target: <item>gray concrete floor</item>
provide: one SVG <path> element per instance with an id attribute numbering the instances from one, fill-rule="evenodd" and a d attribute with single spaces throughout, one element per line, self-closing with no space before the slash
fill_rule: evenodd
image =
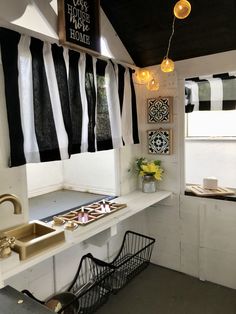
<path id="1" fill-rule="evenodd" d="M 107 303 L 98 310 L 95 314 L 236 314 L 236 290 L 231 289 L 208 282 L 203 282 L 195 278 L 164 268 L 152 264 L 131 281 L 115 295 L 110 296 Z"/>

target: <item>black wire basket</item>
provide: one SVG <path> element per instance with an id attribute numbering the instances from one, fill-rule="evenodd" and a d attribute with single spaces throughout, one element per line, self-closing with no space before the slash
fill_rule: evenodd
<path id="1" fill-rule="evenodd" d="M 66 292 L 59 293 L 46 301 L 41 301 L 37 299 L 27 290 L 23 290 L 22 292 L 57 312 L 61 314 L 87 314 L 94 313 L 100 306 L 106 302 L 111 293 L 115 293 L 119 290 L 129 281 L 149 265 L 155 239 L 132 231 L 126 231 L 121 247 L 117 255 L 112 262 L 107 263 L 94 257 L 91 253 L 84 255 L 81 259 L 76 273 L 72 282 Z"/>
<path id="2" fill-rule="evenodd" d="M 111 290 L 115 293 L 125 285 L 129 281 L 149 265 L 152 252 L 155 241 L 155 239 L 151 237 L 131 231 L 126 231 L 121 247 L 117 255 L 114 259 L 110 264 L 110 265 L 115 267 L 115 271 L 111 273 L 109 277 L 105 282 Z"/>
<path id="3" fill-rule="evenodd" d="M 76 274 L 69 288 L 68 287 L 68 292 L 73 293 L 76 297 L 79 306 L 78 313 L 83 314 L 87 314 L 92 313 L 95 311 L 103 304 L 107 301 L 108 297 L 111 292 L 111 288 L 106 284 L 107 280 L 115 270 L 114 266 L 95 258 L 90 253 L 83 256 L 81 260 Z M 70 304 L 67 305 L 70 306 Z"/>
<path id="4" fill-rule="evenodd" d="M 111 294 L 111 288 L 106 283 L 107 278 L 115 271 L 115 267 L 107 263 L 95 258 L 90 253 L 82 257 L 75 276 L 72 282 L 66 292 L 58 293 L 46 301 L 42 301 L 34 297 L 32 293 L 26 289 L 21 292 L 32 298 L 38 302 L 53 310 L 54 312 L 62 314 L 86 314 L 93 313 L 103 304 L 107 301 L 109 294 Z"/>

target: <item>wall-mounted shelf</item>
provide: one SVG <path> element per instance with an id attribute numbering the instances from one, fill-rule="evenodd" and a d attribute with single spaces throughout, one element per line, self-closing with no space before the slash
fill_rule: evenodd
<path id="1" fill-rule="evenodd" d="M 7 279 L 49 258 L 56 255 L 61 252 L 92 237 L 97 234 L 109 228 L 110 228 L 111 232 L 114 232 L 114 227 L 120 222 L 138 213 L 152 205 L 157 203 L 171 196 L 172 192 L 166 191 L 160 191 L 153 193 L 144 193 L 140 191 L 135 191 L 131 193 L 114 199 L 115 202 L 120 203 L 124 203 L 128 206 L 124 208 L 93 223 L 86 226 L 80 226 L 74 231 L 65 230 L 66 235 L 66 239 L 65 243 L 60 244 L 52 248 L 48 249 L 33 257 L 23 261 L 19 261 L 18 265 L 15 265 L 10 269 L 6 271 L 2 271 L 1 275 L 1 279 L 2 283 Z M 64 228 L 62 225 L 56 228 Z"/>

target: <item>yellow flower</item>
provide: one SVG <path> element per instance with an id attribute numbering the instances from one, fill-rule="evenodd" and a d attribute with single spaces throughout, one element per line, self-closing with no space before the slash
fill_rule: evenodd
<path id="1" fill-rule="evenodd" d="M 146 164 L 145 165 L 141 165 L 141 169 L 143 169 L 139 171 L 140 176 L 148 175 L 149 174 L 154 176 L 157 181 L 158 179 L 158 181 L 162 179 L 163 171 L 159 166 L 152 162 Z"/>
<path id="2" fill-rule="evenodd" d="M 137 159 L 136 162 L 137 169 L 140 176 L 151 175 L 158 181 L 162 179 L 164 171 L 161 167 L 160 164 L 161 162 L 157 160 L 155 161 L 148 161 L 142 157 L 142 158 Z"/>
<path id="3" fill-rule="evenodd" d="M 163 170 L 159 167 L 158 166 L 155 174 L 155 176 L 154 174 L 155 179 L 159 181 L 160 180 L 162 180 Z"/>
<path id="4" fill-rule="evenodd" d="M 144 172 L 149 173 L 155 173 L 156 171 L 156 165 L 153 163 L 149 163 L 146 165 L 142 165 L 141 167 Z"/>

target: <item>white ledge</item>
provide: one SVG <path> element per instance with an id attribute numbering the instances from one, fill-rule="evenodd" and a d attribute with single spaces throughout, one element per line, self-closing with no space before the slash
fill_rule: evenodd
<path id="1" fill-rule="evenodd" d="M 123 203 L 127 204 L 127 207 L 100 219 L 88 225 L 84 226 L 79 226 L 75 231 L 69 231 L 65 230 L 66 237 L 66 241 L 63 243 L 45 250 L 39 254 L 26 260 L 18 262 L 20 264 L 13 266 L 15 267 L 4 272 L 2 271 L 1 278 L 3 281 L 55 255 L 62 252 L 67 249 L 86 240 L 95 235 L 111 227 L 145 209 L 152 205 L 157 203 L 167 198 L 172 195 L 172 192 L 164 191 L 158 191 L 154 193 L 144 193 L 140 191 L 136 191 L 113 200 L 118 203 Z M 57 227 L 60 228 L 65 228 L 63 227 Z"/>

